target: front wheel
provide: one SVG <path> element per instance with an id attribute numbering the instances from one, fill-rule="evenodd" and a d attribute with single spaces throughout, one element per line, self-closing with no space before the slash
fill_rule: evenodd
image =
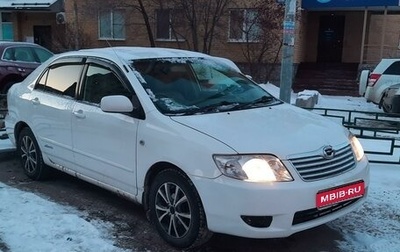
<path id="1" fill-rule="evenodd" d="M 17 147 L 18 149 L 18 154 L 20 158 L 23 168 L 25 174 L 30 178 L 34 180 L 42 180 L 47 178 L 49 174 L 49 167 L 44 164 L 41 152 L 38 144 L 32 132 L 29 128 L 23 128 L 19 135 Z"/>
<path id="2" fill-rule="evenodd" d="M 156 227 L 161 237 L 173 246 L 181 248 L 192 248 L 200 245 L 204 243 L 210 238 L 212 233 L 206 228 L 206 219 L 203 207 L 199 196 L 191 181 L 179 171 L 172 169 L 167 169 L 159 173 L 154 180 L 150 188 L 149 197 L 150 220 Z"/>

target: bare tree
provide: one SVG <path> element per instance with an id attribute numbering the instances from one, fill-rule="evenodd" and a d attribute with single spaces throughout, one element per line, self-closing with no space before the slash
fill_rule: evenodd
<path id="1" fill-rule="evenodd" d="M 269 79 L 278 61 L 282 46 L 282 28 L 284 13 L 284 6 L 277 4 L 275 0 L 257 0 L 252 9 L 241 9 L 242 13 L 237 14 L 236 19 L 231 22 L 238 25 L 235 27 L 231 27 L 231 33 L 236 34 L 242 42 L 241 45 L 242 52 L 247 64 L 248 70 L 253 77 L 258 81 L 265 81 Z M 236 18 L 232 14 L 230 18 Z"/>
<path id="2" fill-rule="evenodd" d="M 53 34 L 53 47 L 55 52 L 61 52 L 71 50 L 75 50 L 87 47 L 91 45 L 91 41 L 89 35 L 85 33 L 81 27 L 73 25 L 67 24 L 60 24 L 57 28 Z"/>
<path id="3" fill-rule="evenodd" d="M 144 2 L 148 3 L 150 1 L 136 0 L 128 0 L 118 4 L 120 7 L 124 7 L 129 9 L 133 9 L 138 11 L 141 13 L 146 29 L 149 42 L 149 43 L 151 47 L 155 47 L 156 45 L 154 37 L 153 32 L 152 26 L 150 21 L 150 17 L 148 14 L 147 9 L 144 3 Z"/>
<path id="4" fill-rule="evenodd" d="M 209 54 L 211 51 L 217 28 L 221 20 L 221 17 L 225 14 L 228 7 L 234 0 L 154 0 L 160 9 L 167 9 L 171 10 L 171 14 L 176 16 L 171 17 L 169 25 L 173 32 L 173 36 L 178 40 L 180 39 L 186 41 L 188 48 L 194 50 Z M 182 29 L 182 23 L 187 23 L 187 29 Z"/>

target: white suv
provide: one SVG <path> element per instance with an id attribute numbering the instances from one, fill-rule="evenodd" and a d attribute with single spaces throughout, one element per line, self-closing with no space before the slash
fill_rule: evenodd
<path id="1" fill-rule="evenodd" d="M 359 94 L 364 95 L 368 102 L 372 102 L 381 106 L 384 102 L 385 94 L 389 89 L 391 87 L 400 83 L 400 59 L 382 59 L 372 72 L 368 70 L 363 70 L 361 73 L 359 87 Z"/>

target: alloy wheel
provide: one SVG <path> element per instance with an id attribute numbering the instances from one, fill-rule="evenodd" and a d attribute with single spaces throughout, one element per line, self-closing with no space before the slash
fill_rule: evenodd
<path id="1" fill-rule="evenodd" d="M 184 236 L 188 233 L 192 220 L 192 213 L 189 201 L 184 191 L 177 185 L 174 183 L 168 182 L 161 185 L 158 190 L 156 194 L 155 205 L 156 213 L 158 221 L 166 233 L 168 233 L 171 237 L 180 238 Z"/>
<path id="2" fill-rule="evenodd" d="M 21 146 L 21 157 L 24 168 L 28 173 L 34 173 L 37 169 L 37 160 L 38 162 L 37 155 L 37 151 L 34 143 L 32 139 L 28 136 L 24 136 L 22 139 Z"/>

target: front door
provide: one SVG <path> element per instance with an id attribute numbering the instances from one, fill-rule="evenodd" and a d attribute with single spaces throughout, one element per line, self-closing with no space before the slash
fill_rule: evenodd
<path id="1" fill-rule="evenodd" d="M 137 194 L 136 185 L 136 137 L 139 120 L 128 114 L 120 113 L 111 113 L 103 112 L 99 106 L 102 97 L 110 95 L 119 95 L 132 96 L 132 92 L 127 89 L 123 82 L 113 70 L 108 67 L 91 63 L 88 67 L 83 81 L 82 94 L 79 102 L 75 103 L 72 113 L 72 133 L 74 157 L 77 164 L 77 172 L 85 176 L 133 195 Z"/>
<path id="2" fill-rule="evenodd" d="M 328 62 L 330 63 L 341 62 L 342 58 L 343 40 L 344 34 L 344 30 L 345 16 L 335 15 L 329 15 L 321 16 L 320 19 L 319 37 L 318 44 L 318 55 L 317 62 Z"/>

